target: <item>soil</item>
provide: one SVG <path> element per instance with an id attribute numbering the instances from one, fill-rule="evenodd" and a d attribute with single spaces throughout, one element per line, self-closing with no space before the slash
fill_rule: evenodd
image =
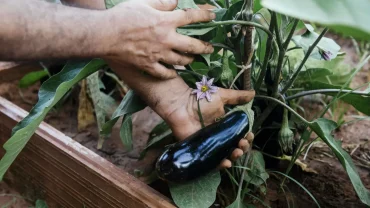
<path id="1" fill-rule="evenodd" d="M 97 128 L 95 124 L 80 132 L 77 129 L 77 116 L 79 87 L 76 87 L 61 109 L 50 112 L 45 121 L 119 167 L 136 176 L 145 182 L 151 181 L 150 173 L 153 169 L 153 163 L 162 150 L 158 149 L 149 151 L 144 159 L 139 159 L 141 151 L 145 148 L 151 129 L 157 125 L 162 119 L 149 108 L 133 115 L 133 151 L 126 150 L 119 137 L 120 120 L 114 128 L 110 138 L 106 140 L 101 150 L 96 150 L 98 135 Z M 346 173 L 329 148 L 322 142 L 316 142 L 309 150 L 306 157 L 301 156 L 300 160 L 308 166 L 311 172 L 304 171 L 298 166 L 293 168 L 291 175 L 312 193 L 322 207 L 365 207 L 358 198 Z M 366 188 L 370 189 L 370 120 L 365 120 L 343 126 L 333 134 L 336 138 L 342 141 L 342 146 L 350 153 L 357 167 L 362 180 Z M 273 207 L 316 207 L 315 203 L 305 191 L 292 181 L 287 179 L 285 193 L 281 192 L 279 188 L 281 177 L 272 173 L 268 182 L 268 188 L 265 203 Z M 37 100 L 38 84 L 26 89 L 19 90 L 16 81 L 0 84 L 0 95 L 13 102 L 24 109 L 29 111 Z M 352 65 L 358 61 L 351 42 L 332 35 L 343 47 L 348 54 L 346 62 Z M 352 85 L 357 87 L 362 83 L 369 82 L 369 66 L 366 66 L 354 79 Z M 303 104 L 308 115 L 312 115 L 323 107 L 319 104 L 306 99 Z M 346 111 L 344 118 L 347 121 L 353 119 L 351 115 L 360 115 L 351 107 L 341 104 Z M 168 190 L 163 184 L 157 181 L 151 185 L 166 195 L 169 195 Z M 280 171 L 285 172 L 286 163 L 282 163 Z"/>
<path id="2" fill-rule="evenodd" d="M 16 191 L 3 182 L 1 182 L 0 185 L 0 206 L 3 208 L 18 208 L 31 207 L 32 205 L 29 201 L 22 196 Z"/>

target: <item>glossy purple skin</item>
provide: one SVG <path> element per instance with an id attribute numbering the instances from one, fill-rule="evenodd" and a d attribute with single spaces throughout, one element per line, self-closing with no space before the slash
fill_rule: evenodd
<path id="1" fill-rule="evenodd" d="M 190 136 L 186 139 L 171 146 L 160 156 L 156 164 L 156 169 L 159 177 L 163 180 L 170 182 L 179 183 L 189 181 L 197 178 L 216 169 L 223 159 L 229 157 L 233 150 L 238 147 L 238 143 L 246 135 L 249 130 L 249 120 L 247 114 L 241 111 L 237 111 L 232 113 L 220 121 L 210 125 L 202 129 Z"/>

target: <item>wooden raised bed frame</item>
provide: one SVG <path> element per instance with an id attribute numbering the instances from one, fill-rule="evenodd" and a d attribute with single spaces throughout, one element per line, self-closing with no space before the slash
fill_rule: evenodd
<path id="1" fill-rule="evenodd" d="M 66 207 L 70 208 L 95 207 L 99 208 L 122 207 L 133 208 L 148 207 L 169 208 L 174 206 L 169 199 L 129 174 L 80 144 L 46 123 L 42 122 L 38 129 L 16 160 L 6 175 L 5 180 L 9 183 L 26 197 L 33 199 L 45 199 L 50 207 Z M 10 136 L 12 128 L 29 113 L 0 96 L 0 144 L 3 145 Z M 24 66 L 17 66 L 6 69 L 0 69 L 0 78 L 9 74 L 18 75 L 10 77 L 7 81 L 18 79 L 38 65 L 27 65 L 30 67 Z M 4 148 L 0 147 L 0 153 L 1 157 L 4 153 Z"/>

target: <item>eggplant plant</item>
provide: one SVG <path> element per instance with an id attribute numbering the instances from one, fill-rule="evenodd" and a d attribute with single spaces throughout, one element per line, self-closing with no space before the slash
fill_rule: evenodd
<path id="1" fill-rule="evenodd" d="M 198 8 L 199 4 L 212 4 L 217 17 L 213 22 L 194 24 L 178 28 L 177 32 L 212 43 L 215 49 L 213 54 L 199 57 L 178 74 L 192 87 L 202 77 L 213 78 L 215 86 L 243 90 L 254 89 L 257 97 L 251 102 L 242 106 L 227 106 L 225 110 L 228 114 L 213 125 L 205 127 L 185 140 L 171 145 L 164 150 L 156 165 L 159 177 L 168 181 L 172 197 L 178 207 L 209 207 L 215 202 L 217 189 L 221 179 L 220 172 L 216 170 L 217 164 L 229 154 L 248 131 L 252 131 L 256 135 L 252 150 L 235 163 L 233 168 L 225 171 L 229 178 L 235 192 L 232 196 L 233 203 L 222 204 L 231 208 L 248 206 L 244 197 L 253 195 L 252 190 L 265 190 L 269 173 L 276 173 L 294 181 L 289 174 L 297 159 L 311 142 L 310 136 L 313 132 L 330 147 L 347 173 L 360 200 L 370 207 L 370 193 L 362 183 L 355 166 L 349 155 L 332 135 L 332 131 L 339 127 L 338 123 L 323 117 L 329 108 L 339 101 L 348 103 L 365 115 L 370 116 L 370 95 L 368 91 L 360 91 L 349 87 L 351 80 L 370 58 L 369 53 L 365 51 L 357 68 L 353 69 L 342 62 L 344 54 L 337 43 L 324 35 L 330 30 L 364 41 L 370 40 L 370 26 L 366 21 L 370 16 L 370 2 L 363 0 L 354 2 L 350 0 L 207 0 L 180 0 L 177 9 Z M 61 71 L 44 82 L 39 91 L 39 100 L 27 116 L 13 129 L 12 136 L 4 146 L 6 153 L 0 162 L 0 174 L 1 178 L 50 110 L 72 87 L 107 65 L 101 58 L 84 61 L 70 61 Z M 129 91 L 110 119 L 99 127 L 103 136 L 109 134 L 119 118 L 123 116 L 120 134 L 126 146 L 132 146 L 132 126 L 131 115 L 146 106 L 133 91 Z M 313 120 L 307 120 L 299 112 L 299 98 L 313 94 L 324 94 L 333 97 L 323 111 Z M 163 123 L 153 129 L 155 136 L 151 136 L 146 149 L 150 148 L 171 135 L 171 129 Z M 265 166 L 275 168 L 280 158 L 289 158 L 290 163 L 285 173 L 266 170 Z M 107 9 L 126 0 L 106 0 Z M 311 22 L 322 26 L 318 29 L 312 27 Z M 316 199 L 308 192 L 315 202 L 320 206 Z M 360 13 L 362 18 L 354 18 Z M 350 9 L 342 9 L 349 5 Z M 180 167 L 176 164 L 185 164 Z"/>

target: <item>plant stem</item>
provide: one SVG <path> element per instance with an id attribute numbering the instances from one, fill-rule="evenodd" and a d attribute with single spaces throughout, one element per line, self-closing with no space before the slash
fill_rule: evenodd
<path id="1" fill-rule="evenodd" d="M 186 29 L 187 28 L 203 28 L 216 26 L 223 25 L 234 25 L 236 24 L 249 26 L 253 26 L 262 30 L 269 36 L 273 36 L 273 35 L 269 30 L 269 29 L 265 27 L 260 24 L 253 22 L 249 21 L 237 20 L 228 20 L 224 21 L 218 21 L 202 24 L 194 24 L 181 27 L 182 28 Z"/>
<path id="2" fill-rule="evenodd" d="M 366 96 L 370 96 L 370 94 L 365 92 L 359 91 L 346 90 L 334 89 L 320 89 L 316 90 L 304 91 L 288 97 L 287 96 L 286 100 L 290 100 L 294 99 L 308 95 L 316 94 L 321 93 L 321 94 L 330 93 L 337 93 L 339 92 L 353 94 Z"/>
<path id="3" fill-rule="evenodd" d="M 272 50 L 273 44 L 272 46 L 273 36 L 269 36 L 267 40 L 266 47 L 266 51 L 262 68 L 257 81 L 255 85 L 255 89 L 257 94 L 258 94 L 263 81 L 266 74 L 268 63 L 270 59 L 270 55 Z M 269 28 L 270 33 L 273 33 L 275 26 L 276 28 L 275 21 L 273 21 L 274 17 L 273 15 Z"/>
<path id="4" fill-rule="evenodd" d="M 267 96 L 260 95 L 256 95 L 255 98 L 259 99 L 263 99 L 268 100 L 275 102 L 275 104 L 279 104 L 286 108 L 289 111 L 293 114 L 300 120 L 306 124 L 310 124 L 312 122 L 310 122 L 305 119 L 290 107 L 281 101 L 275 98 Z"/>
<path id="5" fill-rule="evenodd" d="M 281 92 L 281 94 L 284 94 L 292 85 L 295 81 L 299 74 L 299 73 L 305 64 L 312 52 L 323 37 L 326 33 L 328 30 L 328 28 L 325 28 L 321 33 L 319 36 L 311 46 L 310 46 L 305 55 L 304 58 L 291 78 L 290 78 L 288 82 L 285 86 Z"/>
<path id="6" fill-rule="evenodd" d="M 295 19 L 291 30 L 286 40 L 285 41 L 283 46 L 286 51 L 288 47 L 292 37 L 294 34 L 294 33 L 299 21 L 298 19 Z"/>
<path id="7" fill-rule="evenodd" d="M 275 27 L 274 31 L 275 30 L 276 39 L 278 46 L 280 50 L 283 50 L 283 46 L 281 37 L 280 32 L 278 27 Z M 277 20 L 276 13 L 274 12 L 272 12 L 272 15 L 275 22 L 275 25 L 278 25 Z"/>
<path id="8" fill-rule="evenodd" d="M 244 90 L 250 90 L 251 88 L 251 67 L 248 67 L 250 63 L 254 53 L 254 37 L 253 33 L 255 29 L 254 26 L 250 26 L 246 28 L 245 27 L 244 40 L 244 48 L 240 50 L 244 50 L 244 57 L 242 57 L 242 67 L 244 71 L 245 69 L 243 82 L 244 84 Z M 245 7 L 243 12 L 247 15 L 243 17 L 249 21 L 252 21 L 254 0 L 245 0 L 244 3 Z M 237 197 L 241 197 L 241 193 L 245 176 L 246 172 L 246 170 L 242 170 L 242 173 L 239 181 L 239 185 L 237 195 Z M 247 167 L 249 159 L 251 155 L 252 149 L 252 145 L 251 143 L 247 153 L 247 154 L 243 162 L 243 167 Z"/>
<path id="9" fill-rule="evenodd" d="M 225 0 L 225 5 L 226 9 L 229 9 L 230 8 L 230 4 L 229 0 Z"/>
<path id="10" fill-rule="evenodd" d="M 321 117 L 323 117 L 328 109 L 334 104 L 337 99 L 339 99 L 338 97 L 343 90 L 345 86 L 348 86 L 350 82 L 351 82 L 353 78 L 362 68 L 370 59 L 370 56 L 367 56 L 367 58 L 363 58 L 366 56 L 364 56 L 360 59 L 364 61 L 361 61 L 358 65 L 356 69 L 352 74 L 351 76 L 341 88 L 340 90 L 333 99 L 326 107 L 320 116 Z M 366 55 L 367 55 L 367 53 L 363 54 Z"/>

